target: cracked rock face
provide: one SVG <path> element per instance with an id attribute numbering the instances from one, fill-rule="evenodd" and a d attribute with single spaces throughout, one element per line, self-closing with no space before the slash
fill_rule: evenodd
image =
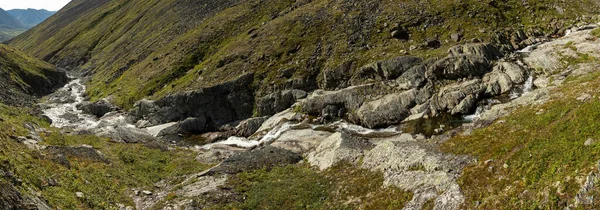
<path id="1" fill-rule="evenodd" d="M 406 190 L 412 191 L 414 195 L 413 199 L 405 207 L 405 209 L 421 209 L 427 201 L 434 200 L 434 209 L 458 209 L 463 202 L 464 198 L 456 181 L 459 176 L 462 169 L 470 161 L 468 157 L 443 154 L 425 143 L 410 139 L 402 141 L 397 141 L 390 139 L 379 144 L 374 148 L 366 153 L 364 158 L 362 167 L 384 173 L 385 185 L 394 185 Z"/>

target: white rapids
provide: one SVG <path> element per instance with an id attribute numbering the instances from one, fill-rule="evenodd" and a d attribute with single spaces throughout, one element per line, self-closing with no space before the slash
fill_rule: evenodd
<path id="1" fill-rule="evenodd" d="M 226 140 L 210 144 L 208 144 L 197 148 L 207 150 L 224 145 L 227 146 L 231 146 L 243 148 L 253 148 L 262 145 L 267 145 L 272 143 L 281 137 L 281 135 L 288 131 L 298 129 L 303 129 L 308 128 L 301 123 L 295 124 L 287 122 L 274 128 L 258 140 L 250 140 L 246 138 L 234 136 L 230 137 Z M 308 127 L 314 130 L 318 130 L 324 128 L 330 128 L 333 130 L 351 133 L 359 136 L 380 137 L 387 137 L 402 134 L 393 127 L 382 129 L 370 129 L 362 127 L 358 125 L 348 123 L 344 121 L 338 121 L 333 123 L 325 125 L 309 125 Z"/>
<path id="2" fill-rule="evenodd" d="M 60 128 L 72 128 L 76 130 L 85 130 L 94 128 L 99 125 L 100 121 L 91 115 L 85 114 L 77 108 L 77 105 L 82 103 L 85 100 L 83 96 L 86 90 L 86 86 L 82 85 L 80 80 L 78 79 L 72 81 L 59 90 L 49 98 L 47 103 L 43 104 L 47 108 L 43 110 L 44 114 L 52 120 L 52 126 Z"/>

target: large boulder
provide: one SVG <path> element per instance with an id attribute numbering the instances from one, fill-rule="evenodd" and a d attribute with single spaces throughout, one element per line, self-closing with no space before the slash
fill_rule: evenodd
<path id="1" fill-rule="evenodd" d="M 507 93 L 513 88 L 513 83 L 510 78 L 507 74 L 503 72 L 498 70 L 495 70 L 490 73 L 486 74 L 483 78 L 483 82 L 487 88 L 486 89 L 485 94 L 489 96 L 494 96 L 502 94 Z"/>
<path id="2" fill-rule="evenodd" d="M 387 186 L 391 185 L 396 186 L 414 193 L 413 199 L 405 205 L 410 209 L 422 209 L 424 204 L 428 202 L 433 202 L 434 209 L 459 209 L 460 205 L 464 202 L 464 197 L 457 182 L 457 180 L 463 167 L 470 163 L 470 158 L 466 156 L 457 156 L 440 153 L 428 145 L 423 144 L 418 141 L 397 139 L 395 138 L 379 143 L 376 147 L 365 153 L 362 166 L 363 168 L 384 173 L 384 184 Z"/>
<path id="3" fill-rule="evenodd" d="M 502 57 L 502 53 L 493 44 L 487 43 L 471 43 L 467 44 L 455 46 L 449 49 L 448 52 L 450 56 L 457 56 L 465 54 L 474 55 L 481 57 L 483 57 L 489 60 L 495 60 L 501 57 Z"/>
<path id="4" fill-rule="evenodd" d="M 483 75 L 491 70 L 491 66 L 489 61 L 484 57 L 476 55 L 467 55 L 463 54 L 463 55 L 450 56 L 439 60 L 433 64 L 430 68 L 431 76 L 441 79 L 447 79 L 454 80 L 462 78 L 469 78 Z"/>
<path id="5" fill-rule="evenodd" d="M 258 117 L 256 118 L 252 118 L 242 121 L 236 128 L 236 134 L 237 136 L 248 137 L 254 134 L 261 126 L 267 119 L 266 117 Z"/>
<path id="6" fill-rule="evenodd" d="M 456 83 L 443 87 L 440 91 L 431 98 L 430 106 L 432 111 L 449 112 L 454 115 L 455 114 L 467 114 L 471 112 L 476 104 L 477 99 L 479 99 L 480 95 L 484 93 L 485 87 L 482 83 L 482 79 L 472 79 L 474 80 L 463 81 L 465 82 Z"/>
<path id="7" fill-rule="evenodd" d="M 110 103 L 108 100 L 104 99 L 91 103 L 89 102 L 85 102 L 77 106 L 77 108 L 83 111 L 84 113 L 93 115 L 97 117 L 102 117 L 106 114 L 113 111 L 116 111 L 118 108 Z"/>
<path id="8" fill-rule="evenodd" d="M 410 116 L 410 109 L 418 104 L 417 99 L 421 91 L 413 89 L 399 94 L 390 94 L 385 96 L 380 99 L 368 102 L 359 108 L 356 112 L 356 117 L 361 124 L 370 128 L 375 128 L 399 123 L 409 116 Z M 430 96 L 424 96 L 425 100 Z M 423 100 L 418 102 L 424 102 Z"/>
<path id="9" fill-rule="evenodd" d="M 418 65 L 422 60 L 416 57 L 408 56 L 402 56 L 369 64 L 360 68 L 357 72 L 355 72 L 350 80 L 352 85 L 356 85 L 365 84 L 373 81 L 392 80 L 397 78 L 410 69 L 416 65 Z"/>
<path id="10" fill-rule="evenodd" d="M 271 146 L 267 146 L 263 148 L 244 152 L 235 155 L 227 159 L 217 166 L 211 169 L 206 175 L 225 174 L 234 174 L 266 168 L 270 168 L 278 166 L 284 166 L 297 163 L 302 160 L 302 156 L 296 153 L 283 149 Z"/>
<path id="11" fill-rule="evenodd" d="M 494 66 L 494 70 L 499 70 L 503 72 L 509 76 L 511 81 L 516 84 L 522 83 L 526 81 L 527 77 L 527 73 L 525 68 L 520 65 L 517 64 L 512 62 L 499 62 Z"/>
<path id="12" fill-rule="evenodd" d="M 119 125 L 112 128 L 105 129 L 100 131 L 95 134 L 102 137 L 109 138 L 116 142 L 127 143 L 143 143 L 152 142 L 156 140 L 155 138 L 146 131 L 141 129 L 122 125 Z"/>
<path id="13" fill-rule="evenodd" d="M 331 167 L 340 162 L 347 162 L 357 164 L 364 151 L 370 149 L 374 146 L 366 139 L 354 136 L 347 133 L 342 133 L 338 132 L 333 134 L 319 144 L 315 151 L 308 154 L 308 162 L 313 166 L 318 167 L 321 171 Z"/>
<path id="14" fill-rule="evenodd" d="M 175 136 L 179 134 L 196 134 L 201 133 L 208 132 L 212 130 L 209 125 L 207 119 L 204 117 L 197 117 L 195 118 L 188 118 L 180 122 L 174 123 L 174 124 L 163 129 L 159 132 L 157 136 L 161 137 L 170 136 Z"/>

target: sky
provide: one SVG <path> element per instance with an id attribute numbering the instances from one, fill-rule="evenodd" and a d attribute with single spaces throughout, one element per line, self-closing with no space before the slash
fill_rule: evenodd
<path id="1" fill-rule="evenodd" d="M 52 11 L 56 11 L 58 10 L 67 4 L 70 0 L 0 0 L 0 8 L 5 9 L 3 10 L 20 9 L 26 9 L 30 8 L 37 9 L 44 9 Z"/>

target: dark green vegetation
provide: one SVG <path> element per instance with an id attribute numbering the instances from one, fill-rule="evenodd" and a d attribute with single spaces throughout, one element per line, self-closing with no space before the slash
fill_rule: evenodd
<path id="1" fill-rule="evenodd" d="M 34 27 L 36 25 L 42 22 L 48 18 L 56 12 L 49 11 L 42 9 L 43 10 L 29 9 L 14 9 L 12 10 L 8 10 L 7 12 L 11 15 L 17 20 L 24 26 L 28 28 Z"/>
<path id="2" fill-rule="evenodd" d="M 241 173 L 228 180 L 226 187 L 230 188 L 243 199 L 239 202 L 224 202 L 210 208 L 215 209 L 402 209 L 405 203 L 412 199 L 412 194 L 394 187 L 383 187 L 383 174 L 361 169 L 357 169 L 351 164 L 339 164 L 334 167 L 323 172 L 317 172 L 304 165 L 295 166 L 279 167 L 269 170 L 262 170 Z"/>
<path id="3" fill-rule="evenodd" d="M 192 90 L 228 81 L 248 72 L 255 72 L 254 92 L 260 97 L 274 90 L 293 88 L 311 90 L 318 87 L 319 76 L 322 71 L 336 67 L 345 62 L 354 62 L 350 71 L 368 63 L 401 55 L 407 52 L 422 57 L 429 57 L 444 53 L 447 48 L 456 44 L 449 35 L 456 33 L 461 35 L 463 43 L 475 38 L 494 42 L 500 32 L 521 29 L 528 31 L 535 29 L 543 35 L 559 34 L 561 29 L 568 28 L 579 18 L 598 11 L 597 1 L 517 0 L 486 1 L 470 0 L 453 1 L 441 0 L 425 1 L 407 0 L 403 1 L 285 0 L 250 1 L 136 0 L 127 1 L 89 0 L 74 0 L 50 19 L 12 41 L 11 45 L 60 67 L 84 69 L 93 75 L 88 94 L 95 100 L 113 95 L 115 104 L 128 108 L 137 100 L 147 97 L 158 97 L 186 90 Z M 390 31 L 397 25 L 408 29 L 411 41 L 392 39 Z M 441 40 L 442 48 L 431 50 L 422 44 L 429 39 Z M 413 44 L 417 49 L 409 50 Z"/>
<path id="4" fill-rule="evenodd" d="M 598 142 L 600 138 L 599 122 L 600 114 L 600 102 L 596 91 L 600 86 L 598 72 L 579 78 L 567 78 L 567 83 L 558 90 L 560 96 L 545 104 L 523 108 L 489 127 L 474 132 L 468 136 L 459 136 L 445 143 L 443 150 L 454 153 L 471 155 L 479 159 L 478 163 L 466 168 L 459 182 L 467 199 L 463 207 L 467 208 L 494 209 L 563 209 L 568 203 L 572 204 L 575 196 L 588 174 L 596 170 L 600 149 Z M 593 97 L 583 102 L 576 99 L 587 93 Z M 588 209 L 596 209 L 600 207 L 598 203 L 582 207 Z M 586 140 L 591 145 L 585 146 Z M 586 64 L 595 63 L 589 60 Z"/>
<path id="5" fill-rule="evenodd" d="M 12 183 L 24 196 L 33 196 L 38 193 L 54 208 L 69 209 L 97 209 L 116 208 L 116 203 L 134 205 L 130 197 L 132 188 L 147 190 L 153 190 L 153 184 L 163 179 L 176 177 L 205 170 L 207 166 L 197 162 L 193 152 L 178 150 L 168 151 L 157 149 L 153 149 L 144 145 L 113 143 L 109 140 L 91 136 L 74 136 L 61 134 L 57 129 L 49 128 L 48 123 L 30 115 L 28 109 L 13 108 L 0 104 L 0 167 L 0 171 L 9 172 L 12 176 L 0 176 L 0 186 L 4 183 Z M 39 128 L 43 128 L 47 130 L 39 133 L 44 140 L 43 145 L 60 147 L 71 146 L 90 145 L 101 152 L 106 162 L 91 158 L 84 155 L 65 153 L 69 163 L 67 167 L 50 149 L 44 150 L 30 150 L 23 144 L 16 141 L 16 136 L 27 136 L 28 130 L 24 127 L 24 123 L 32 124 Z M 84 193 L 84 198 L 77 198 L 75 192 L 80 192 Z"/>
<path id="6" fill-rule="evenodd" d="M 19 51 L 0 43 L 0 103 L 12 105 L 24 105 L 31 104 L 34 96 L 39 96 L 50 93 L 55 88 L 67 83 L 67 78 L 65 74 L 59 71 L 52 65 L 25 54 Z"/>

